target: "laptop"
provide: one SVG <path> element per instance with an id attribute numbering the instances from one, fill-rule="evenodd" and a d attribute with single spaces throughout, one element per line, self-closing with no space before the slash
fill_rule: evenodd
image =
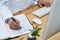
<path id="1" fill-rule="evenodd" d="M 54 35 L 56 33 L 60 31 L 60 0 L 54 0 L 54 2 L 53 2 L 51 10 L 49 16 L 48 21 L 45 28 L 42 39 L 45 40 L 46 40 L 50 37 Z"/>

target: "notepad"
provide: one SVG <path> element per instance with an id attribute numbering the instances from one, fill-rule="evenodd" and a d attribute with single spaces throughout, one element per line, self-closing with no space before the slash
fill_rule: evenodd
<path id="1" fill-rule="evenodd" d="M 12 30 L 10 29 L 8 24 L 5 24 L 3 20 L 1 18 L 0 23 L 0 39 L 2 39 L 14 37 L 19 36 L 25 34 L 30 33 L 30 30 L 33 30 L 33 28 L 31 24 L 29 22 L 27 18 L 24 14 L 19 15 L 14 17 L 20 21 L 20 26 L 23 27 L 19 30 Z M 2 33 L 2 31 L 3 31 L 3 32 Z"/>
<path id="2" fill-rule="evenodd" d="M 37 16 L 40 17 L 41 17 L 49 13 L 51 9 L 51 7 L 43 7 L 33 12 L 32 13 Z"/>

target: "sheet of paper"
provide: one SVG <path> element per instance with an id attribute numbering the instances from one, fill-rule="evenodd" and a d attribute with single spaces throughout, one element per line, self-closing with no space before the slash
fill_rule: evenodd
<path id="1" fill-rule="evenodd" d="M 33 12 L 32 13 L 37 16 L 40 17 L 41 17 L 49 13 L 51 8 L 52 7 L 45 7 L 41 8 Z"/>
<path id="2" fill-rule="evenodd" d="M 13 37 L 25 34 L 31 32 L 29 31 L 33 29 L 33 28 L 31 24 L 30 24 L 28 20 L 24 14 L 19 15 L 14 17 L 20 21 L 20 26 L 23 28 L 19 30 L 12 30 L 9 28 L 11 36 L 12 37 Z"/>
<path id="3" fill-rule="evenodd" d="M 1 17 L 0 18 L 0 39 L 4 39 L 9 37 L 9 34 L 6 26 L 3 21 Z"/>

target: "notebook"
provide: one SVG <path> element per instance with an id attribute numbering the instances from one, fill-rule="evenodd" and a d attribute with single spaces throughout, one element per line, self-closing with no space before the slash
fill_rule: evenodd
<path id="1" fill-rule="evenodd" d="M 20 21 L 20 25 L 22 28 L 18 30 L 12 30 L 10 29 L 8 24 L 4 23 L 4 22 L 0 16 L 0 39 L 12 38 L 13 37 L 19 36 L 25 34 L 30 33 L 30 30 L 33 30 L 33 28 L 31 24 L 29 22 L 27 18 L 24 14 L 19 15 L 14 17 Z"/>
<path id="2" fill-rule="evenodd" d="M 49 13 L 51 8 L 52 7 L 43 7 L 33 12 L 32 13 L 37 16 L 40 17 L 41 17 Z"/>

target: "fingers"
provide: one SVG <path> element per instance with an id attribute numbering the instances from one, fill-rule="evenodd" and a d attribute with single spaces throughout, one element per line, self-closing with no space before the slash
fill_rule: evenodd
<path id="1" fill-rule="evenodd" d="M 43 3 L 42 4 L 48 7 L 50 6 L 50 2 L 46 2 L 46 1 Z"/>
<path id="2" fill-rule="evenodd" d="M 46 6 L 48 7 L 51 6 L 50 2 L 46 2 Z"/>
<path id="3" fill-rule="evenodd" d="M 12 24 L 10 25 L 15 25 L 17 27 L 20 25 L 18 24 L 12 20 L 11 22 Z"/>
<path id="4" fill-rule="evenodd" d="M 11 29 L 16 30 L 20 29 L 20 26 L 18 22 L 18 24 L 11 19 L 10 19 L 8 23 Z"/>
<path id="5" fill-rule="evenodd" d="M 9 27 L 10 25 L 10 29 L 14 30 L 18 30 L 16 26 L 15 28 L 15 25 L 11 25 L 10 23 Z"/>
<path id="6" fill-rule="evenodd" d="M 16 18 L 15 20 L 19 25 L 20 26 L 20 20 L 19 22 Z M 21 28 L 22 27 L 20 27 L 20 28 Z"/>
<path id="7" fill-rule="evenodd" d="M 51 5 L 50 2 L 43 1 L 39 1 L 38 3 L 40 7 L 45 7 L 43 6 L 49 7 Z"/>
<path id="8" fill-rule="evenodd" d="M 37 2 L 40 7 L 42 7 L 42 6 L 39 1 Z"/>
<path id="9" fill-rule="evenodd" d="M 40 4 L 39 2 L 39 6 L 42 7 L 44 7 Z"/>

